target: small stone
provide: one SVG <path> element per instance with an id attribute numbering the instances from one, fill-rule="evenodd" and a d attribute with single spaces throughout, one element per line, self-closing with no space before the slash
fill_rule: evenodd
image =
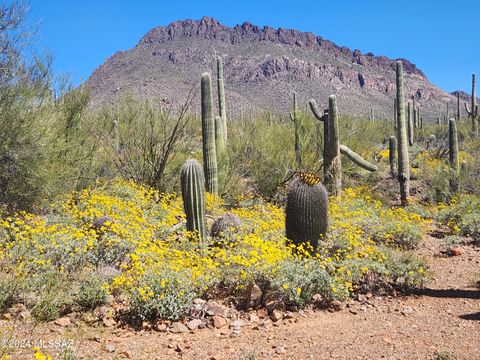
<path id="1" fill-rule="evenodd" d="M 102 321 L 104 325 L 104 326 L 109 327 L 111 327 L 115 325 L 116 323 L 117 322 L 113 319 L 111 318 L 103 318 Z"/>
<path id="2" fill-rule="evenodd" d="M 286 351 L 284 347 L 282 346 L 277 346 L 275 349 L 275 353 L 281 355 L 286 354 Z"/>
<path id="3" fill-rule="evenodd" d="M 207 303 L 206 300 L 204 300 L 200 298 L 197 298 L 193 300 L 193 303 L 197 305 L 205 305 Z"/>
<path id="4" fill-rule="evenodd" d="M 29 310 L 26 309 L 26 310 L 21 311 L 19 314 L 19 318 L 23 320 L 27 320 L 31 318 L 31 314 Z"/>
<path id="5" fill-rule="evenodd" d="M 283 311 L 285 310 L 285 306 L 284 302 L 280 299 L 275 299 L 267 302 L 265 305 L 269 313 L 270 313 L 274 310 L 279 310 Z"/>
<path id="6" fill-rule="evenodd" d="M 449 252 L 451 256 L 458 256 L 462 255 L 462 249 L 459 247 L 450 247 Z"/>
<path id="7" fill-rule="evenodd" d="M 227 325 L 227 320 L 223 317 L 216 315 L 212 317 L 212 319 L 214 327 L 218 329 L 223 327 Z"/>
<path id="8" fill-rule="evenodd" d="M 360 302 L 365 302 L 367 299 L 365 295 L 364 294 L 360 294 L 360 292 L 357 296 L 357 300 Z"/>
<path id="9" fill-rule="evenodd" d="M 54 324 L 57 325 L 64 327 L 71 325 L 71 321 L 69 317 L 61 317 L 63 318 L 59 318 L 54 321 Z"/>
<path id="10" fill-rule="evenodd" d="M 292 312 L 288 311 L 286 313 L 285 311 L 283 318 L 286 319 L 293 319 L 294 315 Z"/>
<path id="11" fill-rule="evenodd" d="M 10 313 L 3 313 L 2 315 L 2 319 L 5 320 L 11 320 L 12 317 Z"/>
<path id="12" fill-rule="evenodd" d="M 282 319 L 284 314 L 282 311 L 274 309 L 271 314 L 271 317 L 272 321 L 276 322 Z"/>
<path id="13" fill-rule="evenodd" d="M 401 312 L 402 315 L 406 316 L 413 313 L 414 309 L 412 307 L 406 306 L 408 307 L 404 307 Z"/>
<path id="14" fill-rule="evenodd" d="M 132 354 L 131 351 L 127 350 L 125 350 L 121 352 L 121 355 L 125 356 L 124 357 L 129 359 L 132 358 Z"/>
<path id="15" fill-rule="evenodd" d="M 198 319 L 194 319 L 190 321 L 187 324 L 188 329 L 192 331 L 197 330 L 200 326 L 204 325 L 202 321 Z"/>
<path id="16" fill-rule="evenodd" d="M 358 311 L 354 309 L 350 309 L 350 313 L 354 314 L 354 315 L 358 314 Z"/>
<path id="17" fill-rule="evenodd" d="M 249 314 L 249 321 L 255 323 L 259 322 L 260 319 L 259 316 L 253 313 Z"/>
<path id="18" fill-rule="evenodd" d="M 166 332 L 168 329 L 168 325 L 165 323 L 161 321 L 157 321 L 154 328 L 157 331 L 162 332 Z"/>
<path id="19" fill-rule="evenodd" d="M 170 331 L 173 333 L 179 333 L 188 332 L 188 328 L 183 324 L 179 322 L 175 322 L 171 324 Z"/>
<path id="20" fill-rule="evenodd" d="M 335 311 L 339 311 L 345 308 L 345 304 L 342 302 L 338 300 L 331 301 L 329 309 L 333 309 Z"/>
<path id="21" fill-rule="evenodd" d="M 147 321 L 143 321 L 142 324 L 142 329 L 146 331 L 148 331 L 152 329 L 152 327 L 151 323 Z"/>
<path id="22" fill-rule="evenodd" d="M 257 284 L 253 284 L 248 287 L 247 294 L 247 302 L 248 306 L 254 306 L 259 303 L 262 297 L 263 293 L 259 286 Z"/>
<path id="23" fill-rule="evenodd" d="M 318 294 L 314 294 L 312 298 L 313 302 L 319 303 L 322 302 L 323 298 L 322 295 Z"/>
<path id="24" fill-rule="evenodd" d="M 268 310 L 264 308 L 257 310 L 257 315 L 259 318 L 260 319 L 264 319 L 268 317 Z"/>
<path id="25" fill-rule="evenodd" d="M 206 311 L 208 315 L 213 316 L 218 316 L 225 317 L 225 319 L 228 315 L 228 308 L 222 305 L 220 305 L 215 302 L 208 302 L 206 305 Z"/>
<path id="26" fill-rule="evenodd" d="M 116 349 L 114 345 L 112 344 L 107 344 L 105 347 L 106 351 L 111 353 L 115 352 Z"/>

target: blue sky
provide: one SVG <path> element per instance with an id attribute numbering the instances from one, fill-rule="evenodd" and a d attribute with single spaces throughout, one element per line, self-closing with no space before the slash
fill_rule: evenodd
<path id="1" fill-rule="evenodd" d="M 54 71 L 59 74 L 69 73 L 75 85 L 87 79 L 91 72 L 115 52 L 133 47 L 146 32 L 155 26 L 168 24 L 173 21 L 183 19 L 198 19 L 205 15 L 218 19 L 222 23 L 230 26 L 248 21 L 260 26 L 267 25 L 309 31 L 350 48 L 394 58 L 403 57 L 409 59 L 425 72 L 431 81 L 447 91 L 461 89 L 470 92 L 471 72 L 480 73 L 480 1 L 470 0 L 444 1 L 425 1 L 419 0 L 415 2 L 351 0 L 335 1 L 309 1 L 299 0 L 262 2 L 249 0 L 237 1 L 204 1 L 104 0 L 63 1 L 59 0 L 30 0 L 30 21 L 40 21 L 40 32 L 37 44 L 41 50 L 47 49 L 54 55 Z"/>

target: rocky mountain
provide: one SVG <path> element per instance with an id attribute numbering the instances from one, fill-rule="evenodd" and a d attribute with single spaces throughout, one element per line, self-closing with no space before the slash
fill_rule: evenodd
<path id="1" fill-rule="evenodd" d="M 199 93 L 200 75 L 206 71 L 215 72 L 216 55 L 224 58 L 226 93 L 230 117 L 236 118 L 242 110 L 264 111 L 290 111 L 292 90 L 299 94 L 299 102 L 306 105 L 309 98 L 315 98 L 319 104 L 326 105 L 330 94 L 337 94 L 340 112 L 361 116 L 369 114 L 373 108 L 377 117 L 392 117 L 395 90 L 395 60 L 339 46 L 315 34 L 280 28 L 276 29 L 266 26 L 262 28 L 250 23 L 228 27 L 209 17 L 205 17 L 200 20 L 185 20 L 154 28 L 145 35 L 134 48 L 114 54 L 95 70 L 85 84 L 91 89 L 92 107 L 113 103 L 128 93 L 140 98 L 151 98 L 169 105 L 179 106 L 193 87 Z M 429 82 L 424 73 L 408 60 L 401 59 L 404 63 L 406 94 L 409 98 L 415 97 L 425 117 L 438 117 L 446 108 L 446 103 L 455 104 L 455 97 Z M 199 101 L 195 100 L 195 106 L 199 109 Z"/>

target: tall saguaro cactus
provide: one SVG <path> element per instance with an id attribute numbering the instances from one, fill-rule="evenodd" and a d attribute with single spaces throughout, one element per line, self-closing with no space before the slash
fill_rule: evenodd
<path id="1" fill-rule="evenodd" d="M 397 131 L 397 109 L 398 105 L 397 103 L 397 99 L 395 96 L 394 101 L 394 107 L 393 105 L 394 112 L 394 116 L 393 120 L 394 124 L 394 128 L 395 134 Z"/>
<path id="2" fill-rule="evenodd" d="M 451 191 L 454 193 L 458 191 L 458 181 L 459 169 L 460 169 L 459 165 L 458 150 L 459 152 L 458 145 L 458 138 L 456 121 L 453 117 L 449 121 L 449 161 L 451 170 L 450 187 Z"/>
<path id="3" fill-rule="evenodd" d="M 225 140 L 224 134 L 223 121 L 221 117 L 216 115 L 215 120 L 215 144 L 216 150 L 217 160 L 221 160 L 223 154 L 225 149 L 225 144 L 224 140 Z"/>
<path id="4" fill-rule="evenodd" d="M 397 174 L 400 187 L 401 202 L 405 205 L 408 204 L 410 184 L 410 170 L 408 148 L 407 130 L 405 114 L 404 78 L 403 77 L 403 64 L 401 61 L 397 61 L 396 66 L 396 83 L 398 104 L 397 109 L 398 110 L 397 117 L 397 128 L 398 150 L 398 167 Z"/>
<path id="5" fill-rule="evenodd" d="M 227 116 L 226 103 L 224 85 L 224 76 L 223 61 L 220 55 L 217 59 L 217 74 L 218 100 L 220 117 L 222 118 L 223 125 L 224 143 L 228 142 L 227 141 Z"/>
<path id="6" fill-rule="evenodd" d="M 206 185 L 207 191 L 215 195 L 218 195 L 218 177 L 217 162 L 215 140 L 215 124 L 213 108 L 211 77 L 209 73 L 204 73 L 201 78 L 201 105 L 202 127 L 203 157 Z"/>
<path id="7" fill-rule="evenodd" d="M 324 123 L 324 149 L 323 154 L 324 178 L 324 182 L 327 188 L 332 195 L 339 197 L 341 193 L 342 178 L 340 153 L 346 156 L 358 166 L 370 171 L 376 171 L 377 167 L 363 159 L 362 157 L 347 147 L 339 144 L 339 129 L 336 98 L 334 94 L 329 97 L 329 108 L 322 116 L 317 106 L 315 100 L 311 99 L 309 103 L 312 112 L 316 118 Z"/>
<path id="8" fill-rule="evenodd" d="M 465 104 L 465 109 L 472 122 L 472 133 L 474 136 L 478 136 L 478 126 L 477 122 L 478 114 L 478 105 L 476 101 L 476 75 L 472 73 L 472 87 L 471 102 L 471 106 L 469 107 L 466 101 Z"/>
<path id="9" fill-rule="evenodd" d="M 198 233 L 201 241 L 206 239 L 205 206 L 205 196 L 204 177 L 202 168 L 198 161 L 193 159 L 189 159 L 183 164 L 181 171 L 181 187 L 183 203 L 187 222 L 187 230 Z"/>
<path id="10" fill-rule="evenodd" d="M 301 150 L 302 144 L 302 128 L 301 130 L 302 125 L 300 119 L 298 115 L 297 104 L 297 94 L 293 91 L 293 108 L 291 113 L 290 111 L 290 118 L 294 124 L 295 142 L 295 156 L 297 167 L 301 169 L 302 163 L 302 148 Z"/>
<path id="11" fill-rule="evenodd" d="M 395 136 L 390 136 L 389 141 L 389 155 L 390 173 L 393 179 L 393 176 L 394 178 L 396 174 L 395 167 L 396 169 L 396 164 L 397 158 L 396 160 L 397 142 Z"/>
<path id="12" fill-rule="evenodd" d="M 412 111 L 410 102 L 408 102 L 407 111 L 407 126 L 408 140 L 409 146 L 413 146 L 414 142 L 414 131 Z"/>

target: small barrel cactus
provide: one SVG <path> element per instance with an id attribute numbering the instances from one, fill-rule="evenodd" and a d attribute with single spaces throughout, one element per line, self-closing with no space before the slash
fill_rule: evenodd
<path id="1" fill-rule="evenodd" d="M 205 181 L 201 165 L 197 160 L 191 159 L 185 162 L 181 170 L 181 186 L 182 196 L 187 222 L 187 230 L 198 233 L 201 242 L 206 239 L 205 208 L 205 190 L 204 185 Z"/>
<path id="2" fill-rule="evenodd" d="M 326 190 L 316 175 L 308 173 L 299 173 L 296 177 L 290 184 L 288 189 L 286 211 L 286 236 L 293 244 L 298 245 L 309 243 L 313 252 L 317 249 L 319 240 L 326 235 L 328 224 L 328 195 Z"/>
<path id="3" fill-rule="evenodd" d="M 235 215 L 230 213 L 226 213 L 216 219 L 212 225 L 210 233 L 213 238 L 218 238 L 223 237 L 232 233 L 238 230 L 242 225 L 242 223 L 239 217 Z"/>

